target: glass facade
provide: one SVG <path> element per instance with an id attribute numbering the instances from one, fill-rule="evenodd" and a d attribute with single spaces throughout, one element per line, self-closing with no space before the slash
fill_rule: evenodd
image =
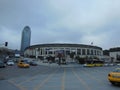
<path id="1" fill-rule="evenodd" d="M 21 44 L 21 52 L 24 52 L 25 48 L 29 46 L 30 46 L 31 33 L 30 27 L 28 26 L 27 26 L 23 29 L 22 33 Z"/>

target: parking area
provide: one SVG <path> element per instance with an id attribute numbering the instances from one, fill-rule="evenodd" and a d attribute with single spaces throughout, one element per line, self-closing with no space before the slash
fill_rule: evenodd
<path id="1" fill-rule="evenodd" d="M 105 67 L 90 67 L 92 68 L 79 66 L 64 67 L 57 65 L 59 66 L 53 66 L 53 67 L 48 65 L 48 66 L 39 65 L 37 66 L 32 66 L 29 68 L 20 68 L 15 65 L 13 66 L 8 66 L 5 68 L 0 68 L 0 90 L 116 90 L 120 89 L 120 86 L 115 86 L 111 85 L 107 79 L 107 76 L 110 71 L 114 70 L 114 69 L 119 66 Z"/>

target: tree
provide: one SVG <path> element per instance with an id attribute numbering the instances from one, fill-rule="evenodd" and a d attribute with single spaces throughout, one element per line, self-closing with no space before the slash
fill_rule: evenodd
<path id="1" fill-rule="evenodd" d="M 103 55 L 109 56 L 109 50 L 103 50 Z"/>
<path id="2" fill-rule="evenodd" d="M 82 57 L 76 56 L 76 58 L 75 58 L 78 62 L 80 64 L 85 64 L 85 61 L 86 57 Z"/>
<path id="3" fill-rule="evenodd" d="M 73 61 L 75 54 L 75 52 L 71 52 L 70 55 L 70 57 Z"/>

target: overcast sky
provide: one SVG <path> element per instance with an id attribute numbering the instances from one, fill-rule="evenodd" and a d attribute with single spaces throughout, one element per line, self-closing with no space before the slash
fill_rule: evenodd
<path id="1" fill-rule="evenodd" d="M 27 24 L 31 29 L 31 45 L 37 44 L 50 43 L 70 43 L 85 44 L 90 45 L 93 41 L 93 45 L 101 47 L 104 49 L 108 49 L 114 47 L 120 47 L 120 37 L 119 39 L 120 33 L 120 0 L 0 0 L 0 44 L 5 43 L 3 42 L 8 41 L 8 48 L 13 49 L 20 49 L 21 41 L 21 34 L 23 29 Z"/>

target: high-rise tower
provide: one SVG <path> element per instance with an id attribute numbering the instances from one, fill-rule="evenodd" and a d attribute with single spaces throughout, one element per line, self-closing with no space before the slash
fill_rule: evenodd
<path id="1" fill-rule="evenodd" d="M 26 47 L 30 46 L 31 36 L 31 30 L 29 26 L 25 26 L 22 32 L 21 45 L 21 52 L 23 53 Z"/>

